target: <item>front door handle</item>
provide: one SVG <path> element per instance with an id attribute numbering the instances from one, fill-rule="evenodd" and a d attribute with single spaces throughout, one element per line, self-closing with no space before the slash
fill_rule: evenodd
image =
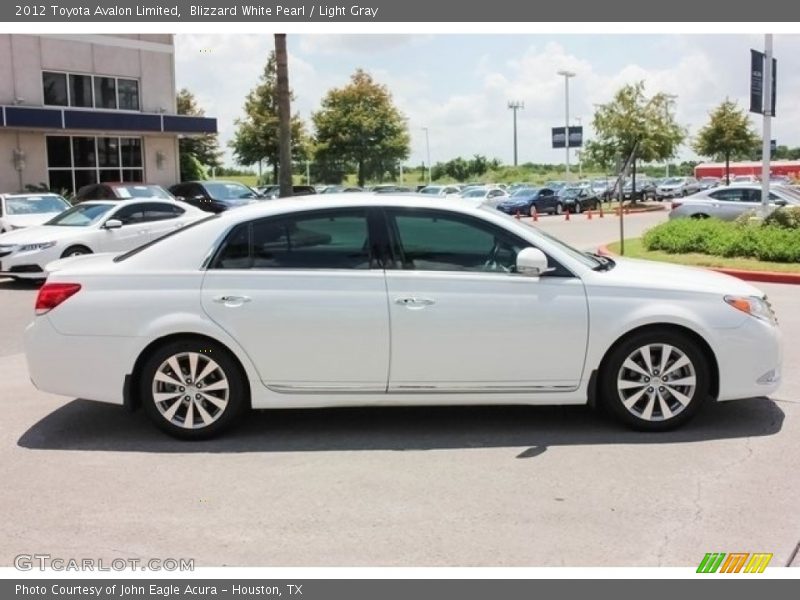
<path id="1" fill-rule="evenodd" d="M 237 307 L 251 301 L 251 298 L 247 296 L 225 295 L 220 296 L 213 297 L 214 302 L 223 304 L 229 307 Z"/>
<path id="2" fill-rule="evenodd" d="M 397 298 L 395 301 L 396 304 L 404 306 L 411 309 L 417 309 L 422 308 L 435 304 L 435 300 L 429 298 L 415 297 L 406 297 L 402 298 Z"/>

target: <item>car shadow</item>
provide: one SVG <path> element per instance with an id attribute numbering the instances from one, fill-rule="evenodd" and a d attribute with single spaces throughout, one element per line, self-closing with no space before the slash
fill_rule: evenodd
<path id="1" fill-rule="evenodd" d="M 28 449 L 171 453 L 245 453 L 391 450 L 395 451 L 509 447 L 519 451 L 516 458 L 532 458 L 558 446 L 618 444 L 665 444 L 774 435 L 782 429 L 784 413 L 775 401 L 765 398 L 754 398 L 749 400 L 710 404 L 699 416 L 678 431 L 650 434 L 628 430 L 606 416 L 585 406 L 567 407 L 496 406 L 490 407 L 402 407 L 268 410 L 249 412 L 236 427 L 217 439 L 195 442 L 176 441 L 155 428 L 141 411 L 130 413 L 120 407 L 79 399 L 71 402 L 51 413 L 29 428 L 18 440 L 18 445 Z"/>

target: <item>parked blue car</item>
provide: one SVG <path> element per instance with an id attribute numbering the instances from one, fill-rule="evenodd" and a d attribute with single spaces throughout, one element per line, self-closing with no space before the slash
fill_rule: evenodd
<path id="1" fill-rule="evenodd" d="M 563 211 L 563 204 L 554 190 L 550 188 L 524 188 L 516 190 L 510 197 L 497 205 L 497 209 L 507 214 L 514 215 L 518 214 L 529 216 L 533 216 L 534 210 L 534 206 L 537 213 L 561 214 Z"/>

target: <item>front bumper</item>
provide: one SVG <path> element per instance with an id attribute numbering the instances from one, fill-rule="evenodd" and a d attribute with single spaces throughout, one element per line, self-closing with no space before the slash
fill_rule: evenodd
<path id="1" fill-rule="evenodd" d="M 719 369 L 719 401 L 765 396 L 772 394 L 779 388 L 781 381 L 783 350 L 782 336 L 779 328 L 754 318 L 748 318 L 742 326 L 734 329 L 717 330 L 718 337 L 716 351 Z"/>

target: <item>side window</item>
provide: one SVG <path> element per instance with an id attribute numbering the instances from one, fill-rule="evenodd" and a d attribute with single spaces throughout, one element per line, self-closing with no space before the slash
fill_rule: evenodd
<path id="1" fill-rule="evenodd" d="M 393 213 L 394 232 L 403 268 L 408 270 L 437 271 L 515 272 L 517 253 L 529 244 L 502 230 L 459 215 L 428 211 L 418 211 L 410 212 L 398 211 Z"/>
<path id="2" fill-rule="evenodd" d="M 226 242 L 214 264 L 215 268 L 292 269 L 370 269 L 370 248 L 366 210 L 342 210 L 301 214 L 289 217 L 280 217 L 260 220 L 250 223 L 247 230 L 240 228 L 234 231 Z"/>
<path id="3" fill-rule="evenodd" d="M 755 189 L 749 189 L 744 191 L 744 196 L 743 201 L 750 203 L 761 203 L 761 190 Z"/>
<path id="4" fill-rule="evenodd" d="M 171 219 L 181 216 L 184 212 L 184 210 L 178 206 L 166 203 L 153 203 L 147 205 L 144 216 L 144 220 L 148 222 Z"/>
<path id="5" fill-rule="evenodd" d="M 140 204 L 131 204 L 117 210 L 110 218 L 118 220 L 122 222 L 123 226 L 138 224 L 144 222 L 144 205 Z"/>
<path id="6" fill-rule="evenodd" d="M 717 200 L 729 202 L 739 202 L 744 201 L 743 192 L 745 190 L 734 188 L 730 188 L 728 189 L 723 189 L 710 193 L 709 196 Z"/>

